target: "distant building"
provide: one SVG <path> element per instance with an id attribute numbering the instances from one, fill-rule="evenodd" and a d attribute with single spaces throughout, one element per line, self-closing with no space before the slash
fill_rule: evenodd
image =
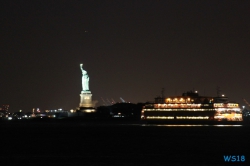
<path id="1" fill-rule="evenodd" d="M 8 113 L 9 109 L 9 105 L 5 104 L 7 105 L 2 105 L 2 107 L 0 109 L 0 118 L 6 117 Z"/>
<path id="2" fill-rule="evenodd" d="M 8 113 L 9 109 L 9 105 L 5 104 L 7 105 L 2 105 L 2 107 L 0 109 L 1 113 L 2 112 Z"/>

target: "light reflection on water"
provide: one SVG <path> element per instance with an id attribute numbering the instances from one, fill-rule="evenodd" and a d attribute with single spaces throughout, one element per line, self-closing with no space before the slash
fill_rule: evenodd
<path id="1" fill-rule="evenodd" d="M 241 127 L 244 125 L 196 125 L 184 124 L 186 125 L 182 124 L 173 124 L 175 125 L 169 124 L 160 124 L 162 125 L 156 124 L 143 124 L 140 126 L 152 126 L 167 127 Z"/>

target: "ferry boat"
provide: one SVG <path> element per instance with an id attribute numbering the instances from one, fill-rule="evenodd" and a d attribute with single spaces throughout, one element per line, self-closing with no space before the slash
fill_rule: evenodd
<path id="1" fill-rule="evenodd" d="M 166 123 L 171 122 L 217 122 L 222 121 L 238 122 L 242 121 L 242 112 L 240 108 L 238 103 L 234 102 L 230 102 L 224 95 L 215 97 L 201 96 L 197 92 L 189 91 L 185 93 L 180 96 L 160 97 L 155 98 L 155 102 L 146 104 L 143 108 L 141 114 L 141 119 L 148 122 L 162 122 Z"/>

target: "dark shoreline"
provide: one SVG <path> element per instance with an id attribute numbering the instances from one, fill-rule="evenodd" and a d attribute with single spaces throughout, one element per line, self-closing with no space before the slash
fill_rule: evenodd
<path id="1" fill-rule="evenodd" d="M 183 125 L 187 124 L 202 125 L 239 125 L 250 126 L 250 123 L 247 121 L 216 121 L 196 120 L 188 120 L 190 121 L 184 120 L 177 120 L 179 121 L 174 120 L 170 120 L 166 121 L 162 120 L 152 120 L 148 121 L 135 119 L 123 119 L 115 118 L 111 119 L 97 118 L 91 118 L 76 117 L 72 118 L 68 118 L 58 119 L 46 118 L 42 119 L 38 118 L 31 119 L 13 120 L 0 120 L 0 124 L 4 125 L 5 124 L 23 124 L 36 123 L 41 124 L 45 123 L 52 124 L 79 124 L 79 123 L 92 125 L 99 124 L 114 124 L 112 125 L 119 124 L 136 124 L 140 125 L 147 124 L 170 124 L 179 125 L 177 124 Z"/>

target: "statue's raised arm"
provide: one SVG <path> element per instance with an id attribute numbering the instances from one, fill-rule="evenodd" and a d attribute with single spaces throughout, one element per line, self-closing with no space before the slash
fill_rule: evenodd
<path id="1" fill-rule="evenodd" d="M 87 73 L 88 72 L 84 70 L 82 66 L 84 65 L 82 64 L 80 64 L 80 68 L 82 72 L 82 75 L 86 75 Z"/>
<path id="2" fill-rule="evenodd" d="M 80 68 L 82 72 L 83 71 L 83 67 L 82 69 L 83 64 L 80 64 Z"/>

